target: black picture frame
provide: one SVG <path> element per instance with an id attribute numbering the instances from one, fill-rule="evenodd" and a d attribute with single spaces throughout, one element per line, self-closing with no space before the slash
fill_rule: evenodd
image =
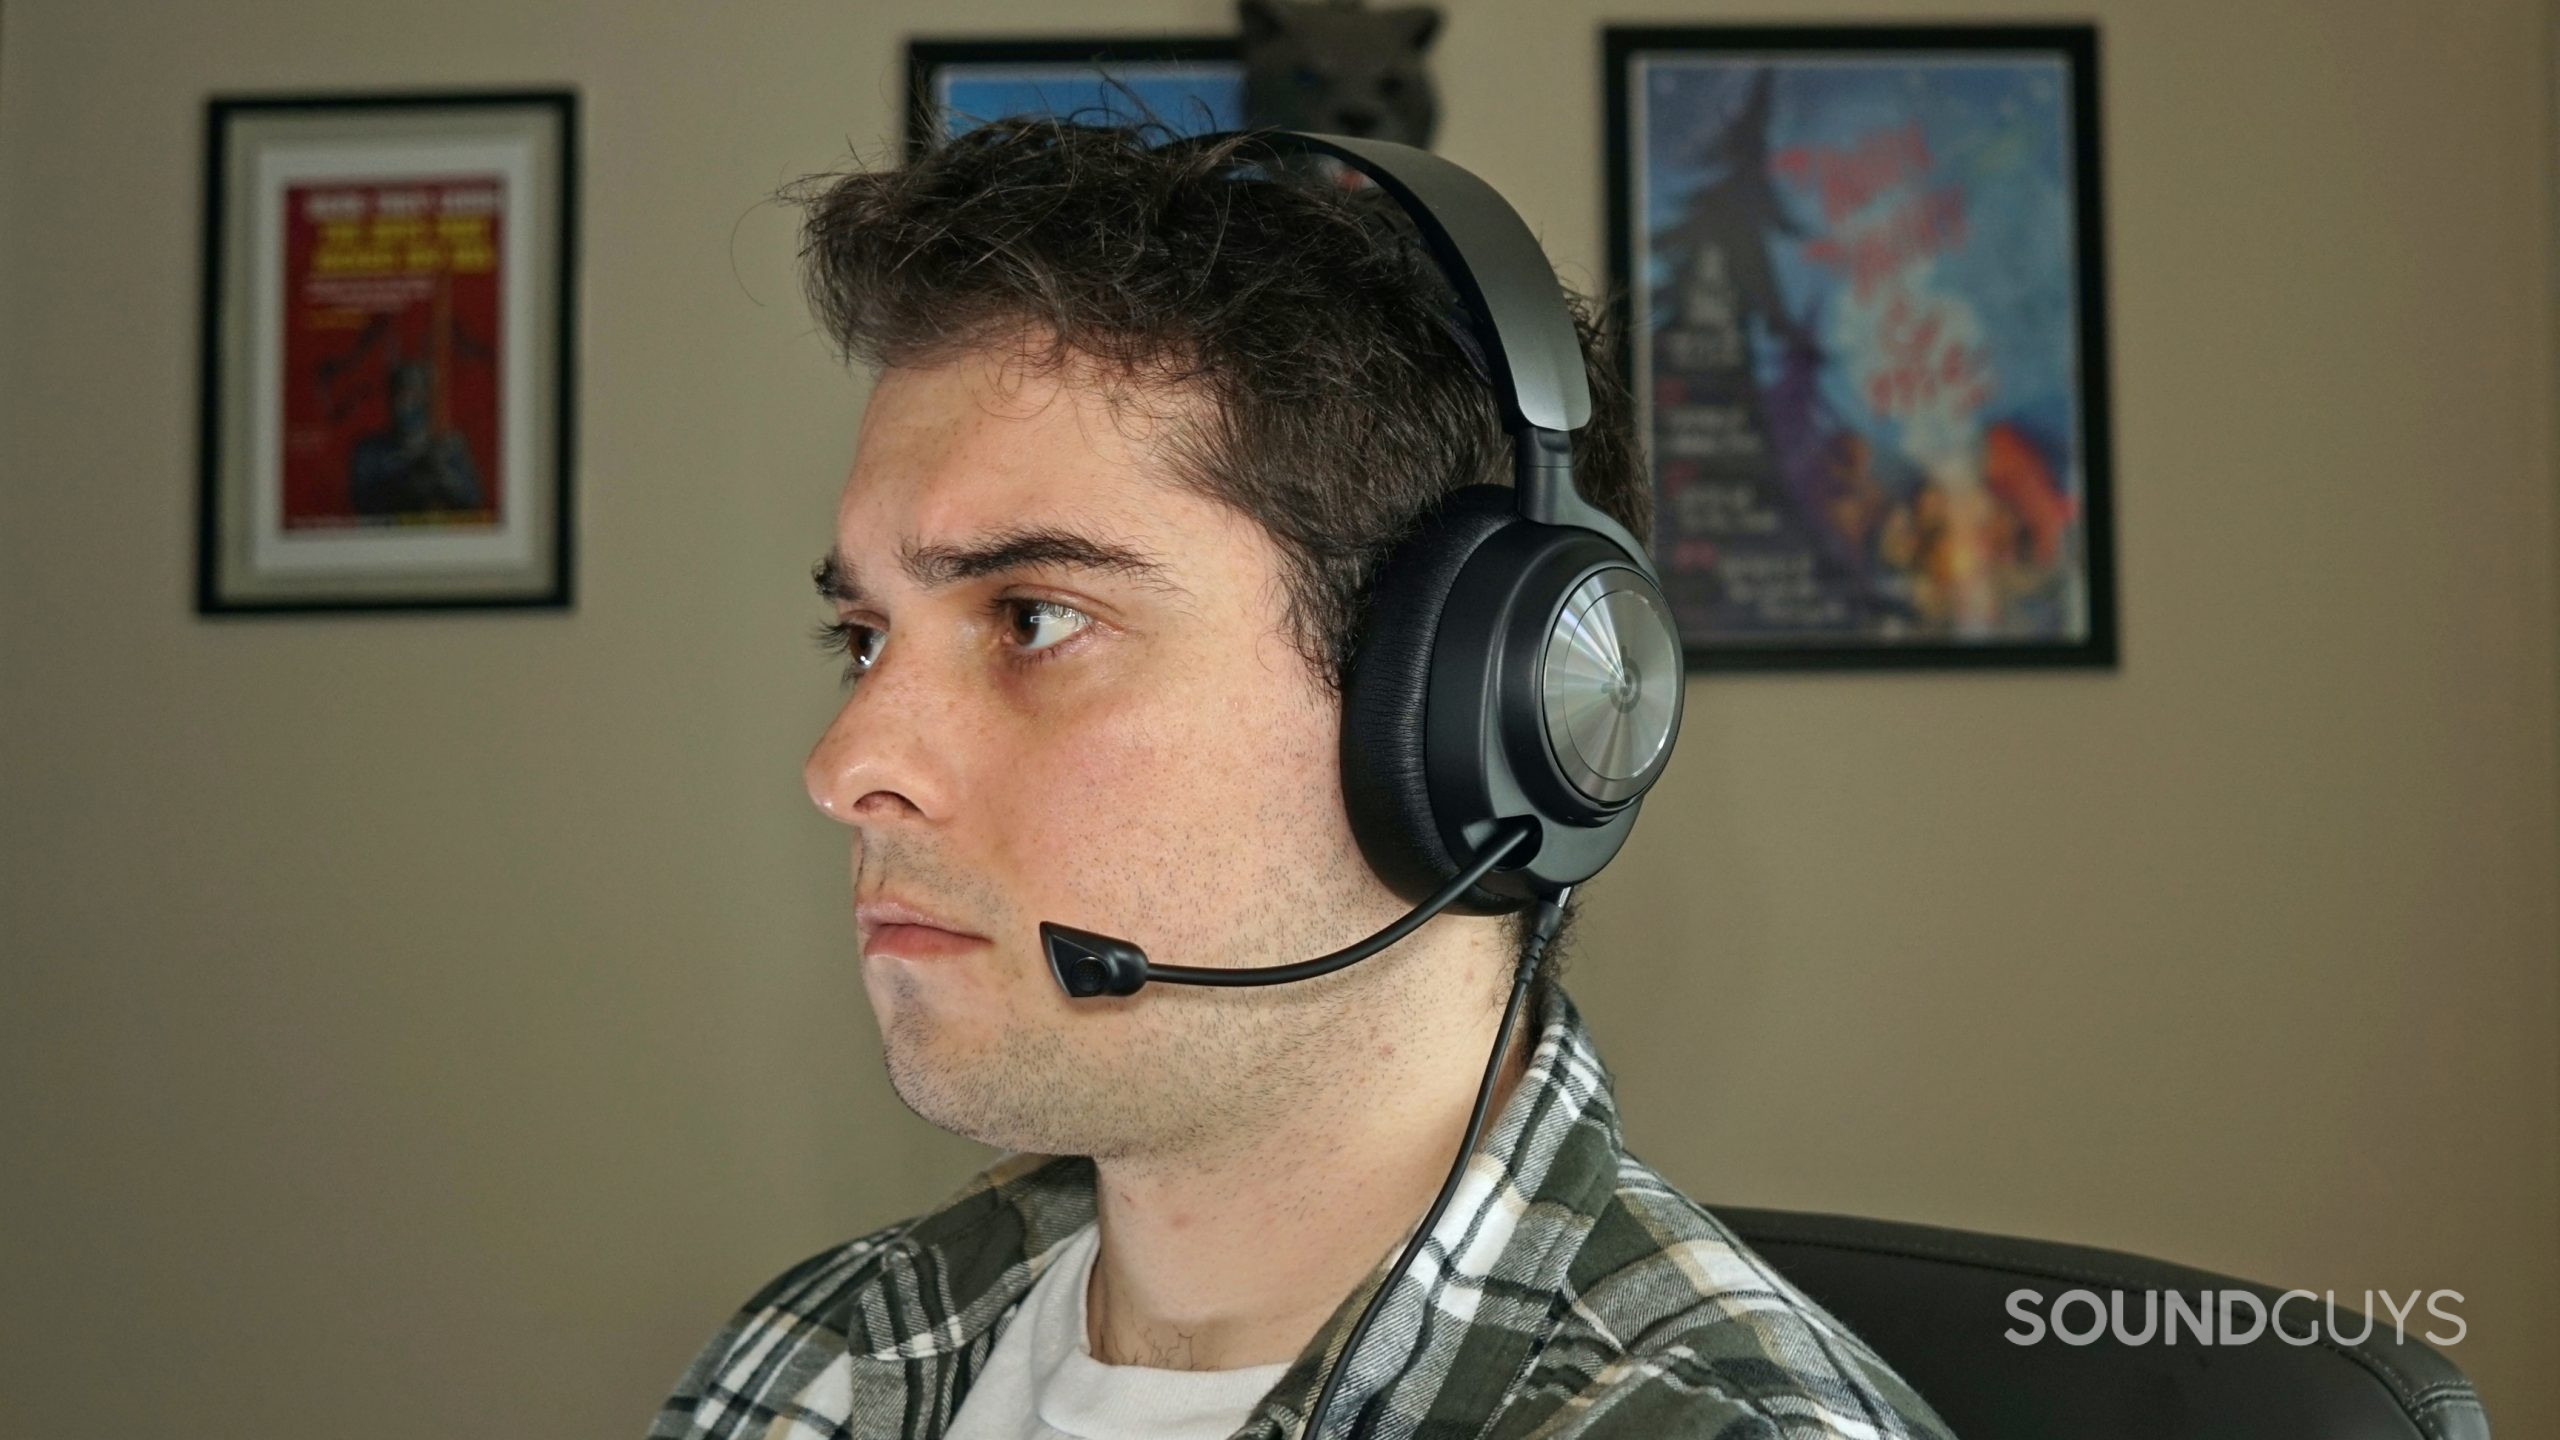
<path id="1" fill-rule="evenodd" d="M 571 608 L 574 602 L 580 145 L 578 92 L 569 88 L 224 94 L 206 100 L 199 368 L 196 613 L 213 616 Z M 426 452 L 464 456 L 478 512 L 453 503 L 400 505 L 416 488 L 379 487 L 370 513 L 320 516 L 331 524 L 297 536 L 292 466 L 258 461 L 306 450 L 359 449 L 373 436 L 349 437 L 350 415 L 398 406 L 402 331 L 417 302 L 383 298 L 370 311 L 355 289 L 318 299 L 294 286 L 325 274 L 343 286 L 432 284 L 439 347 L 407 359 L 436 406 L 428 425 L 445 423 L 447 397 L 462 389 L 452 357 L 480 361 L 487 425 L 422 430 Z M 402 213 L 423 230 L 406 243 L 360 227 L 349 241 L 293 239 L 312 225 L 290 213 L 293 183 L 330 192 L 347 224 L 374 227 L 396 198 L 435 215 Z M 494 316 L 485 335 L 454 319 L 453 277 L 471 268 L 466 252 L 486 261 L 477 297 Z M 356 350 L 295 365 L 296 326 L 315 331 L 325 310 L 329 327 L 360 330 Z M 286 396 L 306 377 L 315 393 L 370 368 L 319 401 L 328 420 L 293 424 Z M 376 475 L 406 477 L 401 451 L 377 451 Z M 274 321 L 284 340 L 261 331 L 294 292 L 308 309 Z M 473 244 L 468 209 L 497 216 Z M 297 242 L 308 269 L 292 274 Z M 319 258 L 334 244 L 338 271 Z"/>
<path id="2" fill-rule="evenodd" d="M 944 118 L 938 92 L 942 82 L 969 71 L 996 78 L 1011 70 L 1030 76 L 1063 70 L 1102 72 L 1142 80 L 1146 71 L 1190 67 L 1230 73 L 1240 99 L 1242 75 L 1241 40 L 1236 34 L 1219 35 L 1126 35 L 1081 37 L 910 39 L 907 49 L 905 152 L 911 157 L 921 154 L 943 134 Z M 1156 118 L 1185 133 L 1219 126 L 1179 103 L 1169 110 L 1159 107 Z"/>
<path id="3" fill-rule="evenodd" d="M 2113 480 L 2098 35 L 2095 25 L 1871 25 L 1734 24 L 1687 27 L 1607 27 L 1600 48 L 1604 74 L 1609 266 L 1623 372 L 1636 390 L 1637 422 L 1653 474 L 1657 499 L 1656 557 L 1682 620 L 1684 651 L 1691 671 L 1842 670 L 2059 667 L 2112 668 L 2120 663 L 2111 488 Z M 1651 229 L 1640 237 L 1636 223 L 1644 155 L 1635 76 L 1656 76 L 1661 56 L 1692 62 L 1694 70 L 1713 77 L 1718 67 L 1759 67 L 1768 78 L 1755 121 L 1748 104 L 1727 111 L 1727 129 L 1717 132 L 1728 161 L 1740 137 L 1758 137 L 1761 168 L 1776 191 L 1769 139 L 1787 100 L 1778 89 L 1785 64 L 1814 75 L 1828 62 L 1878 66 L 1919 66 L 1977 59 L 1992 68 L 2002 61 L 2058 63 L 2066 92 L 2053 102 L 2068 132 L 2059 138 L 2060 163 L 2071 191 L 2060 207 L 2069 218 L 2069 281 L 2070 334 L 2044 338 L 2068 346 L 2078 431 L 2067 460 L 2078 481 L 2068 495 L 2076 536 L 2077 607 L 2079 623 L 2066 635 L 2014 638 L 1949 638 L 1914 626 L 1902 633 L 1784 634 L 1749 639 L 1713 622 L 1715 614 L 1750 612 L 1733 601 L 1734 585 L 1719 577 L 1708 590 L 1691 569 L 1674 566 L 1703 537 L 1710 572 L 1725 554 L 1712 530 L 1700 537 L 1697 516 L 1720 512 L 1736 518 L 1733 534 L 1766 519 L 1743 487 L 1744 504 L 1701 506 L 1688 512 L 1690 530 L 1676 522 L 1654 431 L 1656 395 L 1649 349 L 1656 341 L 1650 260 Z M 1755 408 L 1762 386 L 1760 353 L 1747 338 L 1743 359 L 1721 350 L 1718 364 L 1689 371 L 1677 383 L 1723 375 L 1737 386 L 1699 385 L 1709 397 L 1747 391 Z M 1848 523 L 1828 521 L 1852 558 L 1833 567 L 1853 617 L 1893 602 L 1868 593 L 1881 587 L 1859 577 L 1856 546 L 1863 543 Z M 1686 447 L 1711 457 L 1720 447 L 1748 451 L 1752 437 L 1746 427 L 1705 426 Z M 1722 243 L 1735 232 L 1717 227 L 1687 231 L 1700 245 Z M 2039 454 L 2037 447 L 2018 445 L 2015 430 L 2002 436 L 2000 455 Z M 1724 317 L 1727 331 L 1756 337 L 1772 327 Z M 1882 487 L 1863 488 L 1848 515 L 1870 511 Z M 1743 167 L 1707 159 L 1695 168 L 1698 174 L 1728 173 Z M 1818 577 L 1826 554 L 1815 554 L 1810 566 L 1787 565 Z M 1703 403 L 1692 418 L 1718 420 L 1713 403 Z M 1812 327 L 1790 319 L 1787 336 L 1804 336 Z M 2006 475 L 2034 472 L 2032 461 L 2007 466 Z M 2053 505 L 2046 502 L 2038 521 L 2051 530 Z M 1780 519 L 1811 532 L 1800 513 Z M 2023 548 L 2038 551 L 2045 536 L 2036 533 Z M 1816 581 L 1813 591 L 1827 605 L 1833 600 Z M 1701 468 L 1685 477 L 1694 483 L 1707 462 L 1689 456 Z M 1771 213 L 1788 215 L 1783 200 L 1770 204 Z M 1733 129 L 1737 119 L 1753 121 L 1757 129 Z M 1781 294 L 1784 288 L 1772 280 L 1762 293 Z M 1801 599 L 1799 584 L 1781 598 Z M 2021 489 L 2024 499 L 2043 499 L 2037 492 Z M 1682 312 L 1715 314 L 1711 306 Z M 1677 587 L 1690 586 L 1685 606 Z M 1701 179 L 1688 194 L 1709 188 Z"/>

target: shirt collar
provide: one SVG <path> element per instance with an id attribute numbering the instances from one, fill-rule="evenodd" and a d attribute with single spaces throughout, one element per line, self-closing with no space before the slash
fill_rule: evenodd
<path id="1" fill-rule="evenodd" d="M 1612 1083 L 1575 1005 L 1558 985 L 1539 986 L 1536 1042 L 1523 1077 L 1480 1142 L 1463 1179 L 1402 1287 L 1413 1295 L 1389 1301 L 1364 1340 L 1329 1413 L 1329 1431 L 1349 1421 L 1381 1388 L 1394 1387 L 1393 1415 L 1417 1416 L 1452 1399 L 1489 1414 L 1548 1323 L 1509 1314 L 1490 1324 L 1480 1310 L 1506 1296 L 1562 1294 L 1577 1244 L 1613 1194 L 1623 1143 Z M 1064 1242 L 1096 1217 L 1095 1166 L 1088 1157 L 1013 1153 L 1000 1158 L 886 1243 L 881 1284 L 864 1288 L 848 1320 L 848 1350 L 857 1362 L 903 1363 L 971 1348 L 998 1324 L 1061 1253 Z M 1401 1241 L 1357 1291 L 1346 1298 L 1279 1380 L 1240 1435 L 1269 1440 L 1296 1433 L 1336 1352 L 1402 1246 Z M 1469 1318 L 1461 1327 L 1431 1320 L 1448 1312 Z M 1458 1340 L 1475 1340 L 1458 1366 Z"/>

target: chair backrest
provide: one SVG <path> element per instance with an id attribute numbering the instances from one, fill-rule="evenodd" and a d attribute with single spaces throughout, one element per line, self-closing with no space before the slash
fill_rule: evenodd
<path id="1" fill-rule="evenodd" d="M 2460 1369 L 2418 1337 L 2455 1328 L 2421 1303 L 2407 1308 L 2397 1334 L 2389 1311 L 2377 1303 L 2370 1335 L 2359 1338 L 2365 1295 L 2341 1296 L 2334 1316 L 2298 1293 L 2269 1326 L 2244 1343 L 2199 1344 L 2191 1312 L 2211 1304 L 2215 1339 L 2249 1330 L 2250 1301 L 2224 1301 L 2224 1292 L 2242 1292 L 2272 1311 L 2283 1292 L 2263 1285 L 2115 1251 L 1863 1218 L 1711 1205 L 1709 1209 L 1778 1271 L 1855 1331 L 1938 1410 L 1960 1440 L 2485 1440 L 2490 1431 L 2475 1389 Z M 2155 1302 L 2161 1312 L 2182 1311 L 2170 1344 L 2143 1317 Z"/>

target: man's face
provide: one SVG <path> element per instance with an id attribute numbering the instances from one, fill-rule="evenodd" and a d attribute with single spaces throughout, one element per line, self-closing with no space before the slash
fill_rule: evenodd
<path id="1" fill-rule="evenodd" d="M 390 387 L 390 408 L 394 426 L 403 431 L 422 431 L 428 422 L 429 376 L 424 366 L 404 365 L 394 369 Z"/>
<path id="2" fill-rule="evenodd" d="M 1302 1103 L 1358 1047 L 1405 1021 L 1390 955 L 1321 981 L 1245 991 L 1154 985 L 1129 998 L 1068 999 L 1053 980 L 1037 941 L 1042 919 L 1125 937 L 1162 963 L 1259 966 L 1306 958 L 1383 924 L 1402 908 L 1360 859 L 1344 810 L 1338 767 L 1339 708 L 1290 640 L 1280 552 L 1255 521 L 1177 485 L 1152 450 L 1165 425 L 1110 405 L 1086 370 L 1035 376 L 975 353 L 942 365 L 889 368 L 872 394 L 839 510 L 826 588 L 852 650 L 870 661 L 805 764 L 807 790 L 821 810 L 849 827 L 863 974 L 897 1093 L 930 1122 L 1005 1149 L 1107 1156 L 1174 1152 Z M 1155 394 L 1150 411 L 1191 402 Z"/>

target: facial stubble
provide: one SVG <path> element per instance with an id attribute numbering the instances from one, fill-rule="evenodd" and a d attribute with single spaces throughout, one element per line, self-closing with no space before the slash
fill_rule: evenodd
<path id="1" fill-rule="evenodd" d="M 992 1015 L 954 1017 L 929 978 L 898 964 L 885 968 L 874 1002 L 882 1024 L 884 1064 L 893 1089 L 912 1112 L 938 1127 L 1000 1149 L 1109 1159 L 1199 1157 L 1246 1143 L 1280 1123 L 1306 1121 L 1313 1106 L 1347 1103 L 1333 1077 L 1360 1074 L 1374 1034 L 1411 1019 L 1387 958 L 1331 976 L 1283 987 L 1204 990 L 1160 984 L 1127 998 L 1070 1000 L 1055 991 L 1035 946 L 1000 943 L 984 953 L 933 963 L 1005 966 L 1004 1004 Z M 1255 897 L 1233 932 L 1254 938 L 1220 963 L 1271 964 L 1304 957 L 1305 935 L 1341 910 L 1332 869 L 1360 862 L 1346 846 L 1325 864 L 1279 868 L 1240 892 Z M 976 902 L 965 914 L 1005 917 L 990 929 L 1011 937 L 1031 930 L 990 887 L 970 881 L 913 844 L 875 842 L 865 848 L 857 890 L 867 890 L 869 876 L 948 901 Z M 1129 894 L 1133 882 L 1165 903 L 1199 891 L 1162 873 L 1096 877 L 1099 892 Z"/>

